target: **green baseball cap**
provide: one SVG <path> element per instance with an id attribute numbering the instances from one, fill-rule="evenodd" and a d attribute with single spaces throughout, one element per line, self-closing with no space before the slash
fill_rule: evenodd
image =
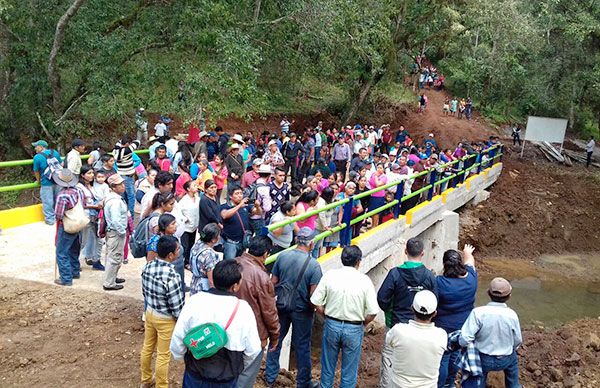
<path id="1" fill-rule="evenodd" d="M 44 140 L 39 140 L 37 141 L 32 143 L 32 146 L 35 147 L 40 146 L 46 148 L 48 147 L 48 143 Z"/>

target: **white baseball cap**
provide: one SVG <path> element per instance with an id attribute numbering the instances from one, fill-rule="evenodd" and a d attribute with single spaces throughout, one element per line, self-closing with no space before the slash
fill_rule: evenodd
<path id="1" fill-rule="evenodd" d="M 415 311 L 422 314 L 428 315 L 432 314 L 436 311 L 437 307 L 437 299 L 434 293 L 428 290 L 424 290 L 417 293 L 414 298 L 412 306 Z"/>

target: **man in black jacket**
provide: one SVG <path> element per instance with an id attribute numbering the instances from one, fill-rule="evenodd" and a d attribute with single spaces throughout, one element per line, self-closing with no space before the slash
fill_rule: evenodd
<path id="1" fill-rule="evenodd" d="M 377 300 L 380 307 L 385 313 L 387 329 L 398 323 L 405 323 L 415 319 L 412 307 L 413 300 L 416 293 L 423 290 L 431 290 L 437 297 L 437 285 L 435 275 L 423 265 L 424 248 L 422 240 L 412 238 L 407 241 L 405 252 L 408 259 L 400 266 L 392 268 L 386 277 L 377 294 Z M 382 364 L 380 374 L 380 386 L 385 387 L 391 383 L 391 350 L 384 345 L 382 352 Z"/>
<path id="2" fill-rule="evenodd" d="M 304 148 L 301 143 L 297 140 L 297 136 L 294 132 L 290 133 L 290 138 L 283 146 L 282 150 L 282 154 L 285 160 L 285 167 L 286 175 L 289 171 L 292 182 L 299 182 L 299 176 L 297 172 L 299 155 L 305 152 Z"/>

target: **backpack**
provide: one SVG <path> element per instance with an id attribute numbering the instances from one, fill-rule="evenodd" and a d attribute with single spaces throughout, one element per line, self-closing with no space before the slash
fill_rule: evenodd
<path id="1" fill-rule="evenodd" d="M 43 176 L 47 178 L 48 180 L 53 181 L 52 177 L 54 172 L 62 170 L 62 165 L 58 160 L 55 155 L 55 151 L 50 149 L 48 153 L 42 153 L 46 159 L 47 165 L 43 172 Z"/>
<path id="2" fill-rule="evenodd" d="M 252 203 L 256 202 L 257 197 L 257 193 L 258 187 L 264 187 L 268 185 L 265 185 L 267 184 L 254 182 L 250 185 L 243 191 L 243 195 L 245 198 L 249 198 L 249 202 Z"/>
<path id="3" fill-rule="evenodd" d="M 149 225 L 151 218 L 158 216 L 158 213 L 153 213 L 141 220 L 138 224 L 130 238 L 129 244 L 130 250 L 134 258 L 141 258 L 147 256 L 147 248 L 148 242 L 151 236 Z"/>
<path id="4" fill-rule="evenodd" d="M 233 320 L 239 308 L 240 300 L 238 299 L 231 316 L 223 329 L 218 323 L 205 323 L 192 328 L 186 335 L 184 339 L 184 343 L 194 358 L 197 360 L 205 358 L 209 358 L 216 354 L 220 349 L 224 348 L 228 341 L 228 337 L 226 331 Z"/>

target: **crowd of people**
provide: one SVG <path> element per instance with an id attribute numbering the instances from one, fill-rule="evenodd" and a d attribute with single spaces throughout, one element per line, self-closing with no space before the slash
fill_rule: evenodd
<path id="1" fill-rule="evenodd" d="M 152 137 L 147 136 L 147 125 L 141 109 L 136 116 L 140 141 L 125 136 L 108 152 L 95 142 L 87 160 L 81 161 L 86 142 L 76 138 L 65 160 L 43 140 L 35 142 L 34 172 L 41 185 L 40 191 L 46 224 L 56 224 L 56 259 L 60 276 L 54 283 L 69 287 L 81 274 L 80 256 L 94 270 L 105 271 L 103 290 L 122 290 L 126 279 L 118 277 L 119 268 L 131 257 L 147 259 L 141 276 L 144 301 L 145 338 L 141 358 L 141 386 L 167 387 L 170 356 L 186 362 L 183 384 L 187 387 L 252 387 L 266 357 L 265 382 L 272 386 L 278 377 L 281 342 L 291 328 L 297 368 L 297 387 L 319 386 L 311 377 L 311 337 L 315 312 L 325 317 L 321 356 L 321 387 L 332 387 L 339 352 L 341 356 L 341 387 L 355 387 L 364 327 L 381 311 L 385 312 L 389 329 L 382 354 L 381 387 L 407 387 L 452 386 L 458 369 L 462 369 L 463 386 L 479 386 L 489 370 L 504 369 L 511 388 L 518 386 L 516 349 L 521 342 L 517 316 L 504 303 L 510 295 L 510 285 L 505 279 L 495 279 L 488 289 L 492 302 L 484 308 L 473 309 L 477 278 L 471 246 L 462 253 L 451 250 L 444 255 L 444 274 L 437 277 L 422 265 L 423 243 L 412 239 L 406 245 L 407 262 L 391 270 L 378 292 L 369 278 L 358 270 L 363 254 L 357 246 L 344 246 L 341 254 L 342 268 L 323 273 L 316 258 L 341 245 L 339 231 L 316 241 L 314 237 L 336 227 L 343 221 L 376 210 L 397 198 L 419 190 L 441 177 L 454 177 L 431 189 L 434 194 L 465 179 L 475 162 L 484 166 L 493 160 L 498 138 L 492 137 L 484 142 L 462 142 L 451 148 L 440 148 L 432 132 L 418 145 L 403 126 L 394 132 L 389 125 L 324 128 L 322 121 L 298 134 L 292 131 L 293 122 L 283 119 L 278 134 L 228 134 L 220 126 L 210 133 L 191 124 L 187 141 L 170 138 L 166 121 L 161 118 Z M 387 209 L 353 226 L 351 237 L 394 217 L 391 209 Z M 298 220 L 297 216 L 367 191 L 371 194 L 352 200 L 351 214 L 341 205 Z M 426 191 L 400 203 L 399 213 L 404 213 L 428 196 Z M 149 159 L 144 162 L 134 151 L 148 141 Z M 265 265 L 266 257 L 279 253 L 274 265 Z M 153 374 L 151 360 L 156 352 L 156 363 Z M 191 272 L 191 282 L 186 282 L 186 271 Z M 428 171 L 432 173 L 411 177 L 415 173 Z"/>

